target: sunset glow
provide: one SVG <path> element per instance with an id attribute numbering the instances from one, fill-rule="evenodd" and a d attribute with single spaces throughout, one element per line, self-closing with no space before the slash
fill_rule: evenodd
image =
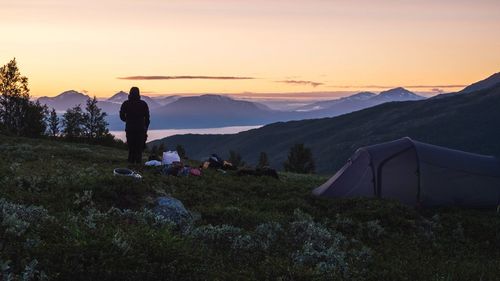
<path id="1" fill-rule="evenodd" d="M 367 90 L 380 91 L 390 87 L 403 86 L 415 91 L 456 91 L 468 84 L 484 78 L 500 70 L 500 0 L 398 1 L 394 0 L 364 1 L 321 0 L 302 1 L 178 0 L 91 0 L 79 1 L 57 0 L 0 0 L 0 63 L 4 64 L 15 57 L 23 74 L 28 77 L 32 94 L 36 96 L 54 96 L 66 90 L 72 89 L 103 97 L 135 85 L 152 94 L 189 93 L 239 93 L 248 92 L 263 93 L 349 91 Z"/>

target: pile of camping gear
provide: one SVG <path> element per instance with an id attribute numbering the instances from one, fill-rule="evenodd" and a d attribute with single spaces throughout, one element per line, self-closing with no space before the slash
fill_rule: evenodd
<path id="1" fill-rule="evenodd" d="M 204 169 L 214 169 L 222 172 L 230 170 L 236 170 L 236 166 L 235 168 L 232 163 L 224 160 L 216 154 L 212 154 L 207 160 L 202 163 L 201 167 Z"/>
<path id="2" fill-rule="evenodd" d="M 248 167 L 238 168 L 234 166 L 231 162 L 224 160 L 216 154 L 213 154 L 200 166 L 204 169 L 215 169 L 220 172 L 225 173 L 228 171 L 236 171 L 236 176 L 269 176 L 274 178 L 279 179 L 277 171 L 269 167 L 262 167 L 253 169 Z"/>
<path id="3" fill-rule="evenodd" d="M 176 151 L 167 151 L 163 153 L 161 161 L 152 158 L 144 164 L 150 167 L 157 167 L 161 174 L 167 175 L 178 176 L 201 176 L 201 168 L 192 167 L 188 165 L 183 164 L 179 155 Z"/>
<path id="4" fill-rule="evenodd" d="M 247 167 L 241 168 L 237 168 L 230 162 L 221 158 L 216 154 L 211 155 L 198 167 L 192 167 L 183 163 L 179 155 L 176 151 L 167 151 L 163 153 L 161 160 L 150 157 L 149 161 L 145 163 L 146 166 L 153 167 L 159 170 L 160 173 L 164 175 L 181 176 L 202 176 L 202 170 L 211 169 L 219 172 L 225 174 L 230 171 L 237 176 L 269 176 L 278 179 L 278 174 L 275 170 L 268 167 L 257 168 L 255 169 Z"/>

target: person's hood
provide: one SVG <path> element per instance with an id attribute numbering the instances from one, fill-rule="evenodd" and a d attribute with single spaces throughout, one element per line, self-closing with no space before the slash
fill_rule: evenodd
<path id="1" fill-rule="evenodd" d="M 140 96 L 140 95 L 139 91 L 130 91 L 128 98 L 128 100 L 133 101 L 137 101 L 141 99 Z"/>
<path id="2" fill-rule="evenodd" d="M 140 100 L 140 94 L 138 93 L 133 93 L 135 92 L 131 93 L 130 93 L 128 97 L 129 100 L 131 101 L 135 101 Z"/>

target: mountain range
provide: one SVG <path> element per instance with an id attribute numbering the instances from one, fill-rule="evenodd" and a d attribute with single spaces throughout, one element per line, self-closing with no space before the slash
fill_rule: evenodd
<path id="1" fill-rule="evenodd" d="M 262 103 L 240 100 L 226 96 L 210 94 L 182 97 L 177 95 L 164 97 L 150 97 L 143 94 L 142 99 L 148 103 L 152 116 L 151 129 L 183 128 L 204 128 L 249 125 L 261 125 L 281 121 L 298 120 L 336 116 L 387 102 L 417 100 L 424 98 L 403 88 L 394 88 L 377 95 L 373 93 L 363 92 L 351 96 L 333 100 L 319 102 L 293 110 L 286 111 L 280 110 L 274 110 Z M 40 102 L 60 112 L 79 104 L 84 105 L 89 96 L 72 90 L 53 97 L 39 97 Z M 118 115 L 120 104 L 128 98 L 128 93 L 121 91 L 106 99 L 99 100 L 98 104 L 108 115 L 107 120 L 111 130 L 118 130 L 123 128 L 123 124 Z"/>
<path id="2" fill-rule="evenodd" d="M 358 148 L 364 146 L 408 136 L 414 139 L 433 144 L 476 153 L 500 156 L 500 84 L 494 82 L 492 87 L 482 87 L 478 90 L 452 94 L 441 98 L 412 101 L 386 103 L 332 118 L 327 118 L 274 123 L 260 128 L 229 135 L 178 135 L 155 141 L 149 144 L 165 143 L 169 148 L 182 143 L 191 159 L 202 159 L 214 152 L 226 157 L 229 150 L 234 150 L 240 153 L 246 162 L 255 164 L 261 151 L 266 152 L 273 167 L 281 169 L 290 147 L 297 143 L 303 143 L 312 150 L 315 159 L 318 173 L 333 174 L 349 157 Z"/>
<path id="3" fill-rule="evenodd" d="M 377 94 L 370 92 L 362 92 L 346 97 L 334 100 L 316 102 L 316 103 L 301 108 L 295 111 L 303 112 L 303 119 L 330 117 L 337 116 L 388 102 L 407 101 L 421 100 L 425 98 L 414 93 L 402 87 L 398 87 L 390 90 L 384 91 L 377 95 Z"/>
<path id="4" fill-rule="evenodd" d="M 338 99 L 323 101 L 321 101 L 306 105 L 296 109 L 296 111 L 303 112 L 321 110 L 325 109 L 341 104 L 346 104 L 350 102 L 356 102 L 365 101 L 370 99 L 376 96 L 376 94 L 371 92 L 360 92 L 358 93 L 350 96 L 344 97 Z"/>
<path id="5" fill-rule="evenodd" d="M 252 102 L 233 99 L 226 96 L 207 94 L 206 95 L 187 97 L 183 97 L 173 102 L 157 108 L 153 109 L 151 113 L 154 118 L 151 125 L 152 129 L 159 128 L 164 128 L 166 123 L 171 128 L 186 128 L 186 123 L 191 128 L 198 128 L 217 127 L 239 125 L 250 125 L 263 124 L 278 117 L 273 114 L 279 113 L 262 104 Z"/>
<path id="6" fill-rule="evenodd" d="M 86 100 L 90 98 L 90 97 L 82 93 L 78 92 L 74 90 L 70 90 L 62 93 L 54 97 L 46 97 L 46 96 L 38 98 L 39 102 L 46 105 L 50 108 L 54 108 L 57 111 L 64 111 L 69 108 L 73 107 L 78 104 L 85 105 Z"/>
<path id="7" fill-rule="evenodd" d="M 38 98 L 38 101 L 43 104 L 46 104 L 49 108 L 53 108 L 59 112 L 64 112 L 69 108 L 73 107 L 77 105 L 85 106 L 87 100 L 91 98 L 91 97 L 85 94 L 78 92 L 74 90 L 70 90 L 62 93 L 54 97 L 42 97 Z M 118 113 L 122 102 L 128 99 L 128 94 L 122 91 L 120 91 L 114 95 L 109 98 L 105 99 L 98 99 L 98 106 L 105 112 L 111 115 Z M 149 108 L 155 108 L 161 106 L 161 103 L 147 96 L 142 97 L 148 104 Z"/>

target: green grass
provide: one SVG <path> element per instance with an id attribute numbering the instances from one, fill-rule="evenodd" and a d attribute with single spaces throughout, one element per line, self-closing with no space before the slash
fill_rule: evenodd
<path id="1" fill-rule="evenodd" d="M 311 197 L 310 191 L 327 179 L 312 175 L 280 174 L 280 180 L 264 177 L 239 177 L 231 173 L 225 174 L 207 170 L 202 177 L 174 177 L 161 175 L 154 169 L 142 169 L 143 180 L 139 182 L 112 176 L 113 168 L 126 166 L 126 151 L 98 146 L 0 136 L 0 272 L 3 276 L 45 278 L 56 280 L 333 280 L 496 280 L 500 274 L 500 217 L 494 210 L 434 209 L 418 210 L 400 205 L 396 202 L 365 199 L 343 200 L 322 200 Z M 153 206 L 154 198 L 161 195 L 170 195 L 181 200 L 194 216 L 194 222 L 179 228 L 152 216 L 148 210 Z"/>

